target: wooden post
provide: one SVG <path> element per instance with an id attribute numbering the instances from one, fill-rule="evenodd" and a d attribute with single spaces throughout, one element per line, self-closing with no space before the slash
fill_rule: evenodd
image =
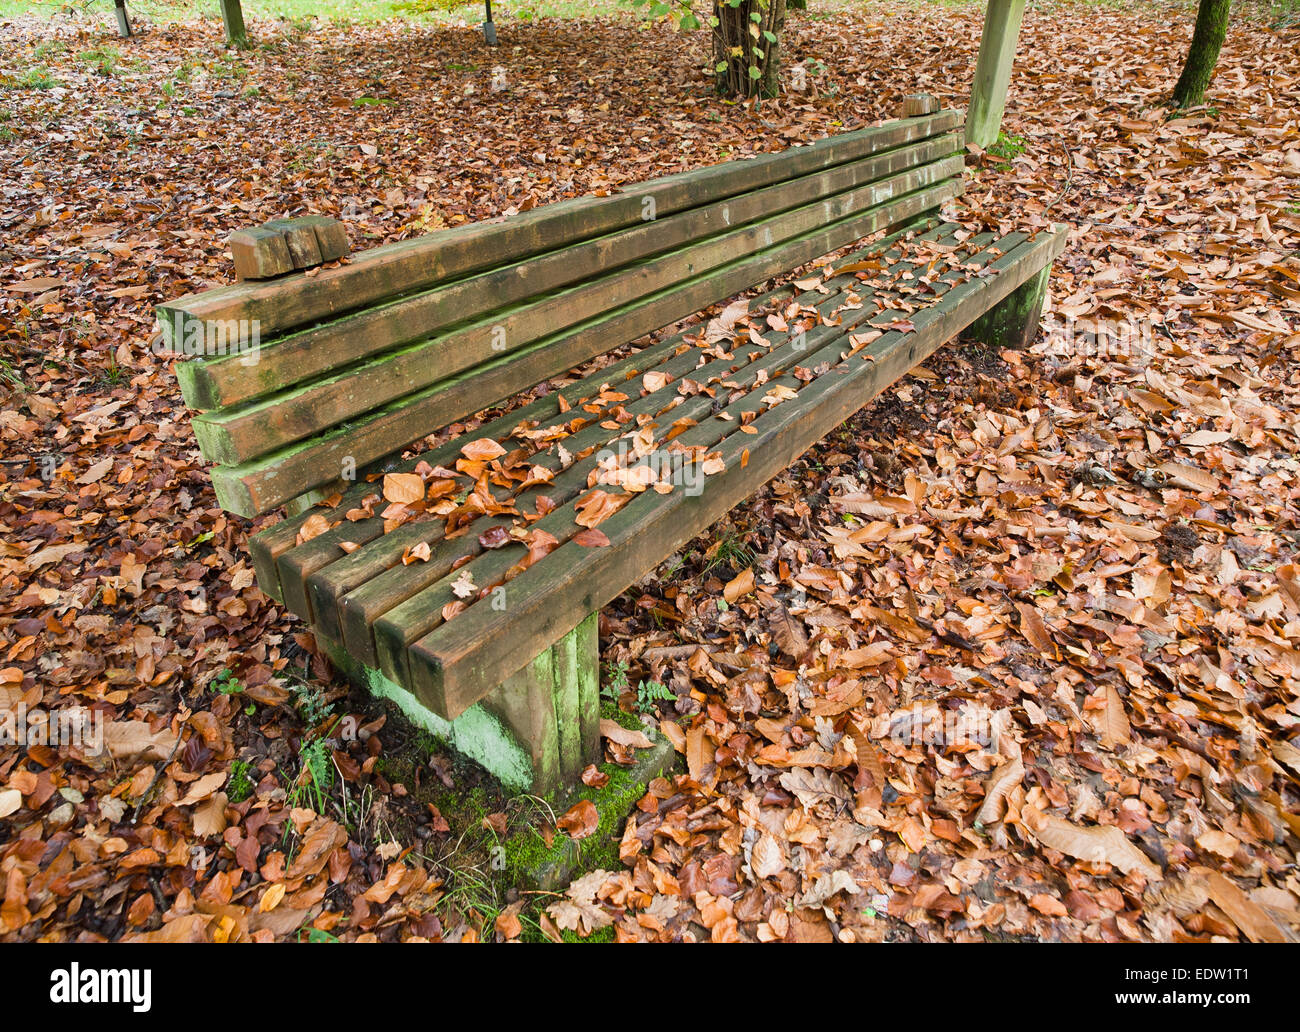
<path id="1" fill-rule="evenodd" d="M 1027 348 L 1037 334 L 1044 304 L 1050 270 L 1049 265 L 1033 276 L 972 324 L 963 336 L 981 342 L 990 347 L 1020 349 Z"/>
<path id="2" fill-rule="evenodd" d="M 244 22 L 240 0 L 220 0 L 222 15 L 227 42 L 241 48 L 248 45 L 248 37 Z"/>
<path id="3" fill-rule="evenodd" d="M 486 768 L 508 789 L 541 795 L 561 793 L 578 785 L 583 768 L 601 759 L 598 615 L 594 613 L 516 673 L 503 681 L 451 723 L 428 710 L 413 694 L 354 658 L 338 643 L 316 630 L 316 641 L 342 674 L 372 693 L 392 700 L 413 723 L 431 732 Z"/>
<path id="4" fill-rule="evenodd" d="M 131 28 L 125 3 L 125 0 L 115 0 L 115 12 L 119 36 L 122 38 L 130 38 L 132 34 Z"/>
<path id="5" fill-rule="evenodd" d="M 1025 0 L 988 0 L 982 38 L 973 82 L 966 127 L 966 143 L 986 148 L 996 141 L 1003 115 L 1017 40 L 1025 7 Z"/>

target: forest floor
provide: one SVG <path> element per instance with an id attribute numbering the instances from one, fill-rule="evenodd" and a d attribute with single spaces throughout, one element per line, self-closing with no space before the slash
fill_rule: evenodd
<path id="1" fill-rule="evenodd" d="M 134 40 L 19 17 L 0 27 L 0 730 L 0 939 L 448 938 L 791 939 L 1295 940 L 1300 934 L 1300 594 L 1295 553 L 1300 545 L 1300 29 L 1235 22 L 1204 107 L 1171 118 L 1165 106 L 1191 26 L 1186 7 L 1036 5 L 1027 16 L 1002 142 L 969 162 L 967 195 L 949 213 L 972 228 L 1070 225 L 1043 334 L 1027 354 L 948 346 L 601 615 L 608 693 L 657 679 L 670 699 L 620 697 L 625 710 L 642 704 L 684 748 L 682 772 L 648 786 L 610 862 L 557 897 L 517 894 L 463 846 L 437 799 L 472 798 L 491 837 L 528 825 L 555 836 L 546 808 L 500 800 L 483 778 L 336 681 L 303 626 L 256 589 L 245 544 L 255 525 L 218 509 L 167 357 L 155 349 L 153 306 L 233 276 L 223 243 L 229 230 L 304 211 L 341 217 L 358 249 L 566 197 L 810 140 L 892 116 L 904 94 L 925 90 L 964 107 L 980 28 L 979 7 L 864 3 L 825 17 L 792 17 L 784 58 L 806 87 L 755 111 L 710 96 L 702 39 L 626 20 L 501 23 L 503 47 L 489 52 L 474 29 L 255 22 L 252 50 L 223 50 L 211 22 L 152 27 Z M 13 739 L 16 714 L 59 713 L 88 706 L 105 729 L 105 751 Z M 329 744 L 329 730 L 350 713 L 366 723 L 364 741 Z"/>

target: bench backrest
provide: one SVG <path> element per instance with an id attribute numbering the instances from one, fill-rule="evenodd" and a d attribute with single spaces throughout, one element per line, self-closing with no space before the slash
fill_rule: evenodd
<path id="1" fill-rule="evenodd" d="M 342 265 L 191 294 L 159 309 L 164 338 L 174 350 L 201 356 L 176 367 L 201 450 L 212 463 L 217 499 L 226 510 L 245 516 L 259 515 L 393 455 L 433 432 L 661 327 L 873 233 L 923 215 L 961 192 L 961 114 L 945 111 L 827 138 L 814 144 L 659 179 L 604 197 L 584 197 L 539 208 L 501 221 L 472 224 L 364 252 Z"/>

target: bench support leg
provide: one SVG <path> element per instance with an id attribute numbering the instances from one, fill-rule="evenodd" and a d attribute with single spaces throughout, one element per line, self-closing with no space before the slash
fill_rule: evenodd
<path id="1" fill-rule="evenodd" d="M 992 347 L 1003 348 L 1024 349 L 1031 343 L 1037 332 L 1044 305 L 1050 266 L 1037 273 L 970 326 L 963 335 Z"/>
<path id="2" fill-rule="evenodd" d="M 407 718 L 482 765 L 510 790 L 543 795 L 577 784 L 583 767 L 600 759 L 599 722 L 598 614 L 594 614 L 450 723 L 424 707 L 415 696 L 377 670 L 359 664 L 336 643 L 317 633 L 317 641 L 337 668 L 353 682 L 394 702 Z"/>

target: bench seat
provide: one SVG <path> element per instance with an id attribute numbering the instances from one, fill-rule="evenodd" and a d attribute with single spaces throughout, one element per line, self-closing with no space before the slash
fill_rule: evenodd
<path id="1" fill-rule="evenodd" d="M 1048 268 L 1064 244 L 1064 230 L 971 236 L 935 212 L 960 191 L 959 117 L 943 111 L 750 161 L 651 183 L 617 195 L 452 233 L 436 245 L 397 245 L 348 274 L 349 266 L 194 295 L 159 313 L 178 335 L 194 322 L 265 317 L 275 339 L 252 364 L 227 354 L 178 366 L 200 441 L 224 507 L 251 516 L 306 495 L 296 512 L 251 539 L 259 586 L 307 622 L 334 654 L 450 723 L 485 701 L 514 725 L 543 722 L 552 745 L 533 748 L 531 788 L 571 780 L 595 748 L 594 612 L 793 462 L 803 451 L 963 329 L 1003 344 L 1035 323 Z M 882 238 L 810 275 L 726 308 L 721 315 L 611 360 L 608 355 L 633 339 L 872 234 Z M 517 683 L 521 674 L 552 683 L 539 693 Z M 522 405 L 501 402 L 530 388 L 536 396 Z"/>

